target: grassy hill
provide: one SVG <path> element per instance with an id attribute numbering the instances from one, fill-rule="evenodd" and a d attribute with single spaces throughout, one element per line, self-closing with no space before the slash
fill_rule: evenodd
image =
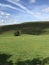
<path id="1" fill-rule="evenodd" d="M 12 35 L 16 30 L 20 30 L 22 32 L 20 33 L 26 34 L 39 35 L 37 34 L 49 33 L 49 21 L 44 21 L 46 22 L 28 22 L 19 24 L 11 25 L 4 26 L 0 27 L 0 34 L 7 33 L 5 32 L 10 32 Z"/>
<path id="2" fill-rule="evenodd" d="M 29 23 L 24 23 L 15 25 L 11 25 L 5 26 L 0 27 L 0 65 L 49 65 L 49 22 L 27 22 Z M 19 30 L 24 34 L 20 36 L 14 36 L 14 34 L 16 30 Z M 31 35 L 28 35 L 29 34 Z"/>

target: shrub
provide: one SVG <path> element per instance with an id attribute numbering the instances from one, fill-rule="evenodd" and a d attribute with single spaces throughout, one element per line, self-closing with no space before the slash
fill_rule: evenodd
<path id="1" fill-rule="evenodd" d="M 17 30 L 14 34 L 16 36 L 20 36 L 20 31 Z"/>

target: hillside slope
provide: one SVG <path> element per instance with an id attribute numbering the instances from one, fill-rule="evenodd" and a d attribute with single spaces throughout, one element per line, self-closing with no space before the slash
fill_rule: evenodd
<path id="1" fill-rule="evenodd" d="M 9 25 L 0 27 L 0 34 L 7 33 L 5 32 L 10 32 L 11 30 L 11 33 L 17 31 L 15 30 L 19 30 L 24 34 L 34 34 L 32 35 L 37 34 L 41 34 L 46 32 L 49 33 L 49 22 L 28 22 L 20 24 L 15 25 L 17 24 L 13 25 Z"/>

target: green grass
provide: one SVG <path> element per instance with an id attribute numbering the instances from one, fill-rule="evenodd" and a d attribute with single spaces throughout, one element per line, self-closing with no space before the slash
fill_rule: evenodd
<path id="1" fill-rule="evenodd" d="M 0 35 L 0 53 L 12 54 L 10 55 L 12 55 L 10 59 L 14 62 L 18 60 L 17 59 L 25 60 L 29 59 L 33 59 L 34 57 L 38 57 L 39 56 L 45 58 L 45 57 L 49 57 L 49 35 L 22 35 L 17 37 L 12 35 L 12 33 L 10 37 L 10 34 L 2 34 L 4 35 Z"/>

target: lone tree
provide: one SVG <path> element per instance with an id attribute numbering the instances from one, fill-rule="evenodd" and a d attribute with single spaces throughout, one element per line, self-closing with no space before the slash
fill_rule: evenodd
<path id="1" fill-rule="evenodd" d="M 18 30 L 13 34 L 16 36 L 20 36 L 20 31 Z"/>

